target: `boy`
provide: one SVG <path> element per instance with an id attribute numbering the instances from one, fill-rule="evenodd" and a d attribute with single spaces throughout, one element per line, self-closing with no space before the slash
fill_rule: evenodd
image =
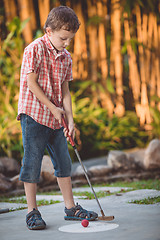
<path id="1" fill-rule="evenodd" d="M 79 205 L 75 205 L 72 192 L 71 179 L 71 161 L 68 150 L 66 138 L 67 130 L 63 130 L 62 121 L 62 115 L 65 115 L 70 135 L 74 138 L 75 133 L 72 112 L 71 96 L 69 90 L 68 82 L 72 80 L 72 61 L 69 52 L 65 49 L 73 38 L 79 27 L 79 21 L 74 11 L 65 5 L 51 9 L 44 27 L 45 33 L 43 37 L 37 39 L 24 49 L 24 53 L 21 70 L 20 87 L 20 92 L 18 108 L 18 118 L 21 122 L 24 153 L 23 162 L 20 174 L 20 180 L 24 182 L 24 186 L 28 205 L 28 213 L 26 217 L 27 227 L 31 230 L 46 228 L 46 224 L 37 208 L 36 201 L 36 190 L 40 175 L 41 163 L 45 149 L 47 148 L 54 166 L 57 181 L 63 196 L 65 205 L 65 220 L 81 220 L 86 218 L 89 220 L 94 220 L 99 216 L 95 213 L 84 209 Z"/>

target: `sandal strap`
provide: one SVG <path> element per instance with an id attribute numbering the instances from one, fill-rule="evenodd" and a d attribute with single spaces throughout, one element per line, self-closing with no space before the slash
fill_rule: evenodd
<path id="1" fill-rule="evenodd" d="M 84 210 L 83 208 L 79 210 L 79 211 L 74 215 L 78 217 L 85 218 L 87 216 L 89 219 L 91 216 L 90 212 L 85 210 L 85 208 Z"/>
<path id="2" fill-rule="evenodd" d="M 67 209 L 65 206 L 65 213 L 68 215 L 66 216 L 75 217 L 73 216 L 81 218 L 87 218 L 85 217 L 89 218 L 93 218 L 91 217 L 95 218 L 98 217 L 98 214 L 92 211 L 88 211 L 85 209 L 84 209 L 77 203 L 78 204 L 74 207 L 70 209 Z"/>
<path id="3" fill-rule="evenodd" d="M 34 208 L 33 210 L 26 215 L 26 221 L 28 219 L 35 214 L 41 216 L 40 212 Z"/>
<path id="4" fill-rule="evenodd" d="M 27 225 L 29 228 L 38 227 L 45 227 L 46 225 L 46 224 L 42 218 L 40 212 L 37 210 L 33 209 L 33 211 L 32 211 L 26 215 L 26 221 Z"/>
<path id="5" fill-rule="evenodd" d="M 69 209 L 68 210 L 65 206 L 65 213 L 69 216 L 75 216 L 76 211 L 81 209 L 82 208 L 79 204 L 78 206 L 78 202 L 76 206 Z"/>

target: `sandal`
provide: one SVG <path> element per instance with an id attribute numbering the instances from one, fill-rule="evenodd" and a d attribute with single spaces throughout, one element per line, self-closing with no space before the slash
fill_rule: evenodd
<path id="1" fill-rule="evenodd" d="M 87 221 L 92 221 L 96 220 L 97 217 L 98 219 L 98 214 L 92 211 L 88 211 L 84 209 L 77 203 L 77 205 L 76 206 L 71 208 L 72 209 L 67 209 L 65 206 L 65 212 L 67 216 L 64 217 L 65 220 L 80 220 L 80 221 L 84 219 L 89 220 Z"/>
<path id="2" fill-rule="evenodd" d="M 45 222 L 42 218 L 40 212 L 34 208 L 33 211 L 32 211 L 26 215 L 26 220 L 27 226 L 29 230 L 37 230 L 44 229 L 46 228 L 46 224 Z"/>

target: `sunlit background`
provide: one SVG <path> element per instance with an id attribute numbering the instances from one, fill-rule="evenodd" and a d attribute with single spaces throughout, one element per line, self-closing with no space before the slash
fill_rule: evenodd
<path id="1" fill-rule="evenodd" d="M 70 88 L 73 102 L 73 110 L 76 129 L 76 140 L 82 159 L 105 155 L 110 149 L 125 149 L 137 147 L 145 147 L 152 138 L 160 138 L 160 20 L 160 2 L 156 0 L 72 0 L 61 1 L 53 0 L 1 0 L 0 11 L 0 39 L 1 43 L 0 60 L 0 156 L 6 156 L 13 157 L 20 161 L 22 157 L 23 153 L 20 124 L 16 119 L 19 93 L 19 86 L 20 70 L 24 47 L 28 45 L 34 39 L 43 35 L 43 27 L 49 12 L 52 8 L 61 5 L 66 5 L 74 9 L 81 23 L 80 28 L 68 49 L 72 55 L 73 63 L 73 73 L 74 81 L 70 84 Z"/>

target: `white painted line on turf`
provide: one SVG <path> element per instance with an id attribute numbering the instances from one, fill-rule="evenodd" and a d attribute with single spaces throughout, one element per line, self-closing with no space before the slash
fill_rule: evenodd
<path id="1" fill-rule="evenodd" d="M 82 223 L 80 221 L 79 223 L 67 225 L 65 225 L 59 228 L 58 230 L 63 232 L 74 233 L 85 233 L 98 232 L 112 230 L 118 227 L 119 227 L 119 225 L 114 223 L 109 223 L 103 222 L 105 223 L 99 222 L 89 222 L 89 226 L 88 227 L 84 227 L 80 224 Z"/>

